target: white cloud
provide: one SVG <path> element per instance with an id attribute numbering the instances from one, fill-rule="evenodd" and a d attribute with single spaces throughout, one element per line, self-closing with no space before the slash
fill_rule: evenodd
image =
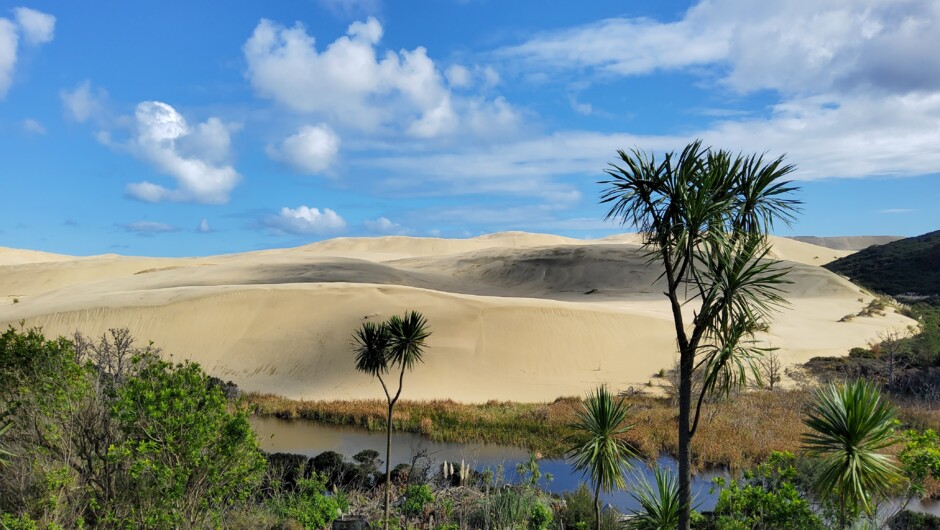
<path id="1" fill-rule="evenodd" d="M 471 82 L 471 75 L 469 70 L 465 67 L 461 65 L 456 64 L 449 67 L 445 72 L 445 76 L 450 86 L 458 88 L 461 88 L 469 86 Z"/>
<path id="2" fill-rule="evenodd" d="M 11 85 L 17 60 L 19 44 L 21 36 L 25 44 L 35 46 L 51 41 L 54 35 L 55 17 L 38 11 L 23 7 L 14 8 L 15 22 L 7 18 L 0 17 L 0 99 L 4 98 Z"/>
<path id="3" fill-rule="evenodd" d="M 372 232 L 383 234 L 402 235 L 408 233 L 409 231 L 399 224 L 392 221 L 385 217 L 379 217 L 378 219 L 372 220 L 367 220 L 363 222 L 364 227 L 368 230 Z"/>
<path id="4" fill-rule="evenodd" d="M 4 97 L 12 82 L 12 78 L 17 57 L 17 50 L 19 38 L 16 26 L 10 21 L 4 18 L 0 18 L 0 98 Z"/>
<path id="5" fill-rule="evenodd" d="M 34 119 L 29 118 L 22 121 L 22 126 L 24 130 L 30 133 L 43 135 L 47 132 L 45 128 L 41 123 Z"/>
<path id="6" fill-rule="evenodd" d="M 381 0 L 317 0 L 317 3 L 322 7 L 338 17 L 350 18 L 355 16 L 376 14 L 380 10 L 381 4 Z"/>
<path id="7" fill-rule="evenodd" d="M 422 46 L 409 50 L 379 52 L 378 46 L 383 34 L 383 27 L 375 18 L 370 17 L 364 22 L 354 22 L 348 27 L 346 35 L 338 38 L 321 51 L 317 49 L 315 39 L 298 23 L 289 28 L 268 20 L 261 21 L 242 48 L 248 65 L 247 77 L 259 95 L 273 100 L 294 111 L 315 114 L 332 123 L 368 132 L 375 132 L 390 128 L 392 132 L 403 131 L 417 138 L 433 138 L 457 132 L 462 118 L 458 110 L 468 108 L 469 104 L 456 99 L 445 84 L 445 78 Z M 469 71 L 451 68 L 448 73 L 454 87 L 469 79 Z"/>
<path id="8" fill-rule="evenodd" d="M 851 178 L 888 175 L 907 176 L 936 173 L 940 162 L 940 94 L 911 94 L 882 97 L 869 96 L 843 97 L 838 104 L 824 97 L 794 99 L 776 105 L 768 117 L 718 121 L 708 126 L 680 135 L 652 135 L 582 131 L 568 131 L 487 145 L 474 145 L 445 152 L 424 153 L 400 152 L 356 163 L 391 174 L 390 185 L 412 193 L 428 192 L 455 194 L 496 193 L 538 198 L 549 204 L 574 204 L 581 198 L 573 184 L 581 177 L 596 179 L 601 176 L 607 162 L 615 160 L 617 150 L 636 147 L 657 152 L 680 149 L 695 138 L 702 138 L 707 145 L 749 153 L 766 153 L 772 157 L 787 155 L 787 160 L 798 167 L 793 179 L 804 180 L 834 177 Z"/>
<path id="9" fill-rule="evenodd" d="M 24 7 L 18 7 L 13 10 L 17 24 L 20 26 L 25 42 L 30 45 L 37 45 L 47 43 L 53 40 L 56 18 L 53 16 L 39 11 Z"/>
<path id="10" fill-rule="evenodd" d="M 177 201 L 217 204 L 227 202 L 231 191 L 241 179 L 240 174 L 223 160 L 228 156 L 230 142 L 229 131 L 217 118 L 211 118 L 206 122 L 190 128 L 183 117 L 170 104 L 154 101 L 138 103 L 135 115 L 136 135 L 124 146 L 137 157 L 149 163 L 157 170 L 174 178 L 179 186 L 174 190 L 147 181 L 129 184 L 125 190 L 130 196 L 146 202 Z"/>
<path id="11" fill-rule="evenodd" d="M 763 2 L 747 0 L 700 0 L 675 22 L 661 22 L 644 18 L 614 18 L 561 31 L 541 34 L 519 45 L 500 50 L 498 56 L 519 61 L 535 70 L 552 69 L 577 72 L 594 71 L 607 76 L 637 75 L 700 66 L 720 66 L 725 84 L 744 92 L 770 88 L 790 95 L 871 87 L 890 91 L 940 88 L 940 54 L 926 52 L 940 48 L 940 3 L 921 0 L 842 0 Z"/>
<path id="12" fill-rule="evenodd" d="M 890 209 L 885 209 L 877 211 L 880 214 L 901 214 L 910 213 L 916 211 L 915 209 L 905 208 L 892 208 Z"/>
<path id="13" fill-rule="evenodd" d="M 142 236 L 151 236 L 156 234 L 174 232 L 178 231 L 180 229 L 170 224 L 161 222 L 149 221 L 137 221 L 119 226 L 127 232 L 135 233 Z"/>
<path id="14" fill-rule="evenodd" d="M 346 222 L 334 211 L 325 207 L 322 212 L 317 208 L 312 208 L 302 205 L 296 208 L 283 207 L 278 214 L 261 219 L 261 225 L 273 233 L 282 234 L 306 235 L 330 233 L 341 231 L 346 228 Z"/>
<path id="15" fill-rule="evenodd" d="M 107 92 L 100 88 L 93 90 L 90 80 L 86 80 L 81 83 L 71 90 L 60 90 L 60 97 L 67 116 L 72 119 L 80 123 L 84 122 L 91 118 L 100 119 L 105 109 L 105 102 L 107 98 Z"/>
<path id="16" fill-rule="evenodd" d="M 203 218 L 199 223 L 196 228 L 196 232 L 204 234 L 206 233 L 210 233 L 214 231 L 211 227 L 207 219 Z"/>
<path id="17" fill-rule="evenodd" d="M 272 159 L 286 163 L 301 172 L 311 174 L 319 174 L 328 170 L 336 160 L 341 141 L 338 135 L 326 124 L 302 126 L 297 133 L 288 137 L 279 145 L 268 145 L 267 152 Z"/>

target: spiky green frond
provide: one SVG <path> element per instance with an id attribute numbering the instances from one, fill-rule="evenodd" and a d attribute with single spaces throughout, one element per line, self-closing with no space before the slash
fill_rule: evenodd
<path id="1" fill-rule="evenodd" d="M 388 354 L 388 349 L 390 338 L 389 327 L 384 323 L 364 322 L 360 328 L 354 332 L 354 349 L 356 356 L 356 369 L 361 372 L 376 376 L 382 375 L 389 370 L 390 360 Z"/>
<path id="2" fill-rule="evenodd" d="M 634 424 L 627 423 L 630 406 L 612 394 L 604 385 L 592 392 L 583 403 L 581 409 L 576 412 L 576 421 L 570 426 L 575 433 L 568 441 L 573 445 L 566 455 L 572 462 L 575 470 L 581 472 L 603 491 L 608 492 L 625 488 L 624 472 L 631 467 L 630 460 L 636 456 L 634 450 L 621 438 L 623 434 L 633 428 Z"/>
<path id="3" fill-rule="evenodd" d="M 818 493 L 825 497 L 842 496 L 850 507 L 859 507 L 872 514 L 872 497 L 885 495 L 898 476 L 898 471 L 888 455 L 878 452 L 894 443 L 895 410 L 881 396 L 874 384 L 859 380 L 840 386 L 830 385 L 818 390 L 804 422 L 810 430 L 803 438 L 804 447 L 809 454 L 820 458 L 820 473 L 815 485 Z"/>
<path id="4" fill-rule="evenodd" d="M 427 338 L 431 335 L 426 317 L 415 311 L 411 311 L 402 316 L 394 315 L 389 319 L 387 326 L 389 338 L 388 343 L 388 355 L 391 364 L 397 364 L 410 370 L 418 363 L 422 362 L 422 358 Z"/>
<path id="5" fill-rule="evenodd" d="M 627 528 L 634 530 L 672 530 L 678 527 L 681 504 L 677 479 L 676 475 L 663 468 L 657 467 L 653 469 L 654 478 L 653 485 L 643 474 L 637 474 L 634 479 L 634 487 L 630 494 L 639 504 L 640 508 L 627 523 Z"/>

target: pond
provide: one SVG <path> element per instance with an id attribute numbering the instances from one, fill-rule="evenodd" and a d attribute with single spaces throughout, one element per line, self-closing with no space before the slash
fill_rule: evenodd
<path id="1" fill-rule="evenodd" d="M 386 437 L 384 432 L 371 432 L 347 426 L 335 426 L 306 421 L 286 421 L 275 418 L 253 417 L 252 423 L 265 451 L 300 454 L 312 457 L 330 449 L 348 458 L 365 449 L 377 449 L 384 459 Z M 516 481 L 515 465 L 529 461 L 528 451 L 517 447 L 491 444 L 434 442 L 417 434 L 395 431 L 392 442 L 392 465 L 411 462 L 413 453 L 425 449 L 432 461 L 465 462 L 475 470 L 481 471 L 488 467 L 492 470 L 502 464 L 507 481 Z M 552 481 L 541 480 L 539 485 L 546 491 L 558 493 L 575 490 L 583 479 L 580 473 L 575 473 L 569 463 L 560 459 L 541 459 L 538 464 L 541 471 L 552 475 Z M 712 478 L 724 475 L 720 472 L 701 473 L 693 477 L 693 491 L 697 496 L 697 510 L 710 510 L 714 505 L 718 496 L 709 494 Z M 612 494 L 602 494 L 603 502 L 627 514 L 638 507 L 636 501 L 625 491 Z M 652 482 L 652 469 L 646 461 L 636 460 L 633 467 Z M 677 464 L 670 457 L 659 458 L 656 464 L 675 470 Z"/>
<path id="2" fill-rule="evenodd" d="M 265 451 L 300 454 L 312 457 L 329 450 L 342 454 L 348 459 L 363 449 L 375 449 L 385 458 L 385 433 L 368 431 L 354 427 L 329 425 L 308 421 L 287 421 L 271 417 L 253 417 L 251 421 Z M 488 468 L 494 470 L 502 464 L 507 481 L 517 481 L 516 464 L 528 462 L 528 451 L 517 447 L 495 444 L 434 442 L 418 434 L 395 431 L 392 442 L 392 465 L 410 463 L 415 452 L 425 450 L 432 461 L 465 462 L 478 472 Z M 545 490 L 557 494 L 576 489 L 584 480 L 580 473 L 575 473 L 569 463 L 560 459 L 540 459 L 539 464 L 540 470 L 553 476 L 551 481 L 542 480 L 539 485 Z M 709 493 L 714 476 L 729 476 L 720 470 L 693 475 L 693 492 L 696 496 L 696 509 L 703 511 L 713 509 L 718 495 Z M 638 508 L 638 503 L 625 491 L 611 494 L 602 494 L 603 503 L 613 506 L 623 513 L 629 513 Z M 907 507 L 912 510 L 940 516 L 940 502 L 931 500 L 912 500 Z M 642 473 L 648 481 L 652 481 L 652 469 L 647 461 L 635 460 L 633 464 L 636 471 Z M 675 472 L 677 463 L 671 457 L 662 457 L 656 460 L 657 466 L 666 467 Z M 885 514 L 901 504 L 900 499 L 891 500 Z"/>

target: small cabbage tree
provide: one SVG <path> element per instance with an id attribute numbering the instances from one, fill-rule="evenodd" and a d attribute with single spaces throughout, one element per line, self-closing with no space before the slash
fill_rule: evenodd
<path id="1" fill-rule="evenodd" d="M 675 475 L 664 468 L 657 467 L 653 469 L 654 480 L 652 485 L 643 474 L 637 474 L 635 481 L 635 490 L 631 492 L 631 496 L 640 504 L 640 510 L 628 521 L 627 528 L 633 530 L 672 530 L 679 526 L 683 502 L 680 494 L 678 481 Z"/>
<path id="2" fill-rule="evenodd" d="M 596 529 L 600 530 L 601 520 L 599 495 L 601 491 L 608 493 L 625 488 L 624 473 L 631 467 L 630 459 L 636 456 L 634 451 L 622 438 L 623 434 L 633 428 L 634 424 L 626 424 L 630 406 L 616 398 L 605 386 L 601 386 L 589 395 L 582 405 L 582 409 L 576 412 L 576 420 L 571 426 L 575 433 L 569 440 L 573 445 L 566 455 L 572 460 L 575 470 L 589 477 L 594 486 L 594 498 Z"/>
<path id="3" fill-rule="evenodd" d="M 818 474 L 814 484 L 817 494 L 826 499 L 836 497 L 840 510 L 840 528 L 846 528 L 848 516 L 856 514 L 861 508 L 870 516 L 873 511 L 872 497 L 886 496 L 891 485 L 898 480 L 899 472 L 891 462 L 890 457 L 880 451 L 895 443 L 894 429 L 895 411 L 882 397 L 874 384 L 857 380 L 841 386 L 830 385 L 818 390 L 804 422 L 810 430 L 803 438 L 804 447 L 809 455 L 820 458 Z"/>
<path id="4" fill-rule="evenodd" d="M 380 381 L 388 403 L 387 422 L 386 470 L 385 491 L 385 528 L 387 529 L 390 515 L 391 457 L 391 439 L 393 410 L 402 392 L 404 373 L 413 369 L 415 365 L 422 361 L 426 341 L 430 334 L 427 321 L 419 312 L 411 311 L 402 316 L 394 315 L 388 321 L 381 323 L 365 322 L 354 334 L 357 371 L 372 375 Z M 398 371 L 398 387 L 393 395 L 385 378 L 394 371 Z"/>

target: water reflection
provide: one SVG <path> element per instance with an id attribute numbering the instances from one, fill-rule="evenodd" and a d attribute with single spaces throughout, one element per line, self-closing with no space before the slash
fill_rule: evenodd
<path id="1" fill-rule="evenodd" d="M 253 417 L 252 423 L 265 451 L 300 454 L 312 457 L 329 450 L 342 454 L 349 459 L 358 452 L 367 449 L 377 449 L 384 459 L 386 438 L 383 432 L 371 432 L 347 426 L 330 426 L 308 421 L 286 421 L 275 418 Z M 410 463 L 415 453 L 424 449 L 433 461 L 465 462 L 479 472 L 488 467 L 494 471 L 499 464 L 504 467 L 506 480 L 514 481 L 518 479 L 514 471 L 517 464 L 528 461 L 528 452 L 521 448 L 494 444 L 433 442 L 417 434 L 402 432 L 393 432 L 392 464 Z M 553 474 L 553 481 L 540 481 L 540 487 L 554 494 L 575 490 L 583 479 L 565 460 L 544 459 L 539 461 L 541 472 Z M 696 495 L 696 508 L 701 511 L 713 509 L 718 496 L 709 493 L 713 478 L 722 474 L 718 471 L 693 476 L 693 491 Z M 622 512 L 629 512 L 639 507 L 626 491 L 602 496 L 604 503 L 612 505 Z M 940 516 L 940 502 L 931 500 L 914 500 L 906 508 Z M 651 482 L 652 474 L 649 464 L 643 461 L 634 461 L 635 468 Z M 676 462 L 667 456 L 657 460 L 657 465 L 676 471 Z M 892 500 L 879 512 L 891 514 L 902 502 L 898 500 Z"/>
<path id="2" fill-rule="evenodd" d="M 286 421 L 275 418 L 253 417 L 252 423 L 265 451 L 301 454 L 312 457 L 326 451 L 334 451 L 350 458 L 363 449 L 375 449 L 384 457 L 386 438 L 384 433 L 367 431 L 350 427 L 331 426 L 305 421 Z M 393 432 L 392 465 L 411 462 L 412 455 L 423 449 L 433 461 L 465 462 L 479 472 L 488 467 L 492 470 L 502 464 L 507 479 L 513 481 L 518 479 L 514 471 L 517 464 L 528 461 L 528 452 L 520 448 L 495 444 L 434 442 L 413 433 Z M 583 480 L 580 474 L 575 473 L 565 460 L 543 459 L 538 462 L 542 473 L 550 473 L 554 478 L 549 482 L 541 480 L 540 487 L 553 493 L 575 490 Z M 705 473 L 693 477 L 693 492 L 696 492 L 697 510 L 709 510 L 714 506 L 717 496 L 709 494 L 711 479 L 721 473 Z M 602 495 L 604 502 L 622 511 L 631 511 L 639 506 L 627 492 Z M 651 468 L 646 462 L 637 460 L 634 464 L 639 472 L 645 474 L 648 480 L 652 480 Z M 675 461 L 665 457 L 657 460 L 657 465 L 668 467 L 675 471 Z"/>

